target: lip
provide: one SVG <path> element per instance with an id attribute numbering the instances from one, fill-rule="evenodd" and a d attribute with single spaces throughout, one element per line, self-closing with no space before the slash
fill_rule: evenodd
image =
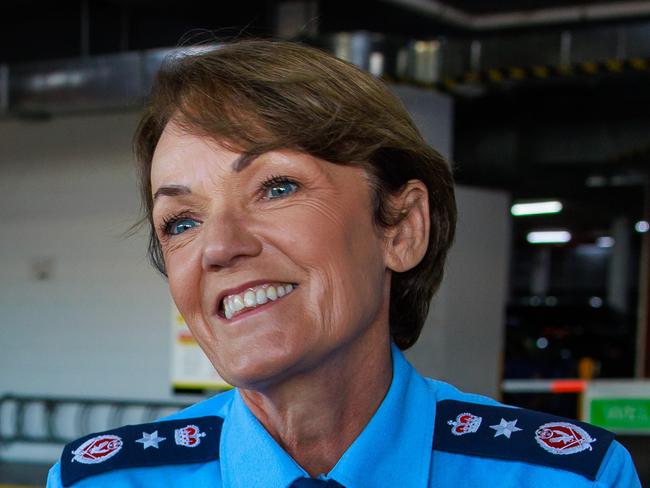
<path id="1" fill-rule="evenodd" d="M 295 287 L 299 286 L 297 284 L 289 281 L 285 281 L 268 279 L 262 279 L 258 280 L 250 281 L 236 287 L 223 290 L 217 297 L 215 308 L 217 314 L 221 317 L 225 318 L 221 312 L 220 307 L 222 300 L 229 295 L 239 294 L 246 290 L 263 284 L 282 283 L 290 283 Z M 251 312 L 259 308 L 263 308 L 265 304 L 249 310 L 252 311 Z M 242 313 L 237 315 L 242 315 L 247 312 Z"/>

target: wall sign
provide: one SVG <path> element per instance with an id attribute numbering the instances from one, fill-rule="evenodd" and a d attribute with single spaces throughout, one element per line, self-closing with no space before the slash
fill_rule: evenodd
<path id="1" fill-rule="evenodd" d="M 176 389 L 219 390 L 229 389 L 230 385 L 221 378 L 201 349 L 193 337 L 183 318 L 176 308 L 172 303 L 171 318 L 172 344 L 171 379 L 172 387 Z"/>

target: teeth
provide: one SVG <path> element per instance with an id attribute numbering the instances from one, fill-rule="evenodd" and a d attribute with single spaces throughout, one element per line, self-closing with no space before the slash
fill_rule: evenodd
<path id="1" fill-rule="evenodd" d="M 242 310 L 245 306 L 241 296 L 237 295 L 235 295 L 231 297 L 231 299 L 232 307 L 235 312 Z"/>
<path id="2" fill-rule="evenodd" d="M 246 307 L 252 307 L 257 304 L 256 303 L 256 295 L 255 293 L 251 291 L 247 291 L 244 295 L 244 303 Z"/>
<path id="3" fill-rule="evenodd" d="M 278 297 L 276 289 L 274 286 L 269 286 L 266 291 L 266 294 L 269 300 L 275 301 Z"/>
<path id="4" fill-rule="evenodd" d="M 259 305 L 265 304 L 268 301 L 266 293 L 264 289 L 258 289 L 256 292 L 256 303 Z"/>
<path id="5" fill-rule="evenodd" d="M 292 292 L 295 287 L 291 284 L 286 284 L 282 285 L 278 284 L 273 285 L 265 284 L 246 290 L 243 294 L 231 295 L 224 298 L 222 303 L 224 315 L 227 319 L 230 319 L 241 311 L 247 308 L 253 308 L 266 303 L 270 300 L 274 301 Z"/>

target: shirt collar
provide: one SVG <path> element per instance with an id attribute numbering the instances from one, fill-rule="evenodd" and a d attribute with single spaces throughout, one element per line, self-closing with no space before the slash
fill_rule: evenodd
<path id="1" fill-rule="evenodd" d="M 387 394 L 379 408 L 365 428 L 328 475 L 348 488 L 375 486 L 385 486 L 416 487 L 427 486 L 432 452 L 433 432 L 435 416 L 435 400 L 424 378 L 420 376 L 408 362 L 400 350 L 393 343 L 392 348 L 393 378 Z"/>
<path id="2" fill-rule="evenodd" d="M 223 485 L 235 488 L 249 488 L 255 486 L 287 487 L 297 478 L 309 476 L 277 443 L 270 435 L 245 404 L 238 390 L 233 397 L 230 410 L 227 415 L 222 430 L 221 449 L 221 470 L 223 478 Z"/>
<path id="3" fill-rule="evenodd" d="M 420 376 L 407 361 L 400 350 L 393 343 L 392 348 L 393 377 L 386 396 L 368 424 L 327 476 L 350 488 L 373 486 L 398 486 L 406 488 L 427 485 L 432 448 L 435 402 L 425 379 Z M 221 469 L 224 486 L 240 487 L 261 486 L 287 487 L 297 478 L 309 476 L 277 443 L 269 434 L 248 408 L 237 391 L 234 396 L 222 430 L 221 451 Z"/>

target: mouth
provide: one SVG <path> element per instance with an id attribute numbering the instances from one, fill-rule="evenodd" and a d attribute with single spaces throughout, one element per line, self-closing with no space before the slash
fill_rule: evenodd
<path id="1" fill-rule="evenodd" d="M 230 320 L 237 316 L 249 311 L 280 300 L 290 294 L 297 288 L 297 284 L 292 283 L 269 282 L 243 288 L 241 288 L 234 293 L 231 291 L 226 291 L 219 301 L 218 310 L 218 315 L 225 319 Z"/>

